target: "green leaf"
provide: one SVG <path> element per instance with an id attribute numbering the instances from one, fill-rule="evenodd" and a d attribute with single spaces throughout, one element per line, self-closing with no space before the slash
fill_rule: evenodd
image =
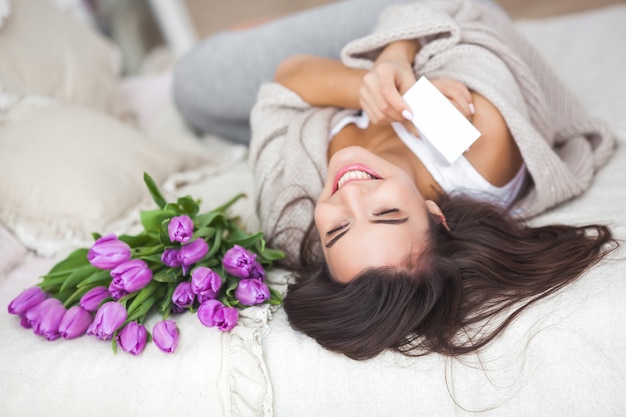
<path id="1" fill-rule="evenodd" d="M 161 254 L 153 254 L 155 255 L 141 256 L 140 258 L 145 261 L 153 263 L 158 265 L 162 265 Z"/>
<path id="2" fill-rule="evenodd" d="M 155 254 L 161 254 L 165 248 L 160 243 L 156 245 L 151 247 L 137 247 L 132 249 L 132 257 L 135 258 L 143 258 L 147 256 Z"/>
<path id="3" fill-rule="evenodd" d="M 274 305 L 278 305 L 282 304 L 283 300 L 283 299 L 280 293 L 276 290 L 270 287 L 269 286 L 270 294 L 269 304 Z"/>
<path id="4" fill-rule="evenodd" d="M 85 286 L 78 288 L 68 297 L 67 298 L 64 303 L 65 308 L 69 308 L 73 305 L 75 301 L 80 299 L 83 295 L 93 288 L 94 288 L 98 285 L 93 285 L 95 286 Z"/>
<path id="5" fill-rule="evenodd" d="M 251 235 L 245 234 L 241 234 L 237 236 L 229 236 L 225 239 L 229 244 L 234 245 L 236 244 L 243 247 L 247 249 L 251 248 L 257 241 L 263 238 L 263 232 L 259 232 Z"/>
<path id="6" fill-rule="evenodd" d="M 242 305 L 237 299 L 233 297 L 229 297 L 225 295 L 222 296 L 218 298 L 218 300 L 227 307 L 235 307 L 242 306 Z"/>
<path id="7" fill-rule="evenodd" d="M 184 214 L 184 213 L 181 207 L 176 203 L 170 202 L 171 203 L 167 203 L 163 209 L 164 210 L 172 212 L 177 216 Z"/>
<path id="8" fill-rule="evenodd" d="M 245 193 L 241 193 L 236 195 L 232 198 L 222 205 L 212 210 L 213 211 L 224 212 L 228 209 L 236 202 L 240 199 L 247 196 L 246 195 Z"/>
<path id="9" fill-rule="evenodd" d="M 216 228 L 215 227 L 205 226 L 207 227 L 202 227 L 197 229 L 194 233 L 193 235 L 193 239 L 200 238 L 207 240 L 214 237 L 214 236 L 216 232 Z"/>
<path id="10" fill-rule="evenodd" d="M 186 196 L 178 198 L 177 202 L 182 212 L 186 214 L 192 218 L 198 214 L 199 210 L 199 203 L 190 196 Z"/>
<path id="11" fill-rule="evenodd" d="M 212 259 L 218 252 L 221 248 L 222 244 L 222 238 L 223 230 L 221 227 L 217 227 L 213 242 L 210 244 L 210 248 L 208 252 L 203 259 L 206 260 Z"/>
<path id="12" fill-rule="evenodd" d="M 71 273 L 71 271 L 66 271 L 58 273 L 53 276 L 48 275 L 43 277 L 43 281 L 37 285 L 46 292 L 58 291 L 58 290 L 65 280 Z"/>
<path id="13" fill-rule="evenodd" d="M 135 248 L 143 246 L 153 246 L 159 243 L 157 239 L 152 235 L 145 233 L 141 233 L 135 236 L 131 235 L 119 235 L 118 239 L 128 244 L 131 248 Z"/>
<path id="14" fill-rule="evenodd" d="M 163 208 L 167 203 L 165 199 L 159 190 L 156 184 L 149 174 L 144 172 L 144 180 L 151 195 L 154 201 L 158 207 Z"/>
<path id="15" fill-rule="evenodd" d="M 271 262 L 279 260 L 284 258 L 285 257 L 285 253 L 283 251 L 275 249 L 266 248 L 265 250 L 259 253 L 259 255 L 262 259 L 262 260 Z"/>
<path id="16" fill-rule="evenodd" d="M 129 315 L 126 321 L 127 322 L 133 321 L 137 320 L 143 323 L 146 316 L 155 304 L 163 295 L 165 288 L 164 286 L 161 286 L 154 294 L 143 301 L 139 307 L 133 313 L 129 313 Z"/>
<path id="17" fill-rule="evenodd" d="M 220 225 L 223 227 L 225 226 L 228 220 L 224 213 L 215 211 L 211 211 L 206 213 L 195 216 L 194 220 L 193 218 L 195 228 L 200 228 L 210 226 L 216 226 Z"/>
<path id="18" fill-rule="evenodd" d="M 84 266 L 90 264 L 87 258 L 88 248 L 79 248 L 69 254 L 66 258 L 55 265 L 53 267 L 45 276 L 50 276 L 60 272 L 64 272 Z"/>
<path id="19" fill-rule="evenodd" d="M 162 224 L 161 230 L 159 230 L 158 235 L 158 241 L 163 245 L 171 245 L 172 243 L 169 236 L 168 228 L 169 220 L 164 220 Z"/>
<path id="20" fill-rule="evenodd" d="M 140 212 L 140 219 L 143 226 L 146 232 L 151 233 L 158 233 L 161 228 L 161 224 L 177 214 L 176 212 L 163 210 L 145 210 Z"/>
<path id="21" fill-rule="evenodd" d="M 178 282 L 180 278 L 181 271 L 177 269 L 162 269 L 154 274 L 152 278 L 155 281 L 165 283 Z"/>
<path id="22" fill-rule="evenodd" d="M 176 288 L 176 285 L 170 284 L 164 298 L 163 299 L 159 308 L 159 310 L 163 317 L 163 320 L 166 320 L 169 316 L 171 310 L 172 302 L 172 296 Z"/>
<path id="23" fill-rule="evenodd" d="M 158 290 L 162 287 L 161 283 L 155 281 L 151 281 L 148 285 L 135 293 L 135 295 L 127 309 L 129 316 L 135 313 L 146 300 Z M 123 297 L 125 298 L 129 296 Z"/>
<path id="24" fill-rule="evenodd" d="M 234 298 L 233 292 L 234 293 L 239 283 L 239 279 L 238 278 L 227 275 L 227 279 L 225 292 L 226 296 L 230 298 Z"/>
<path id="25" fill-rule="evenodd" d="M 255 244 L 256 248 L 255 248 L 257 253 L 261 253 L 265 251 L 266 249 L 266 243 L 265 239 L 261 239 Z"/>
<path id="26" fill-rule="evenodd" d="M 59 291 L 63 292 L 64 291 L 71 288 L 72 289 L 76 288 L 77 284 L 78 284 L 90 276 L 98 273 L 103 271 L 89 264 L 72 271 L 69 275 L 63 282 L 61 286 Z"/>
<path id="27" fill-rule="evenodd" d="M 77 288 L 81 288 L 92 285 L 95 286 L 103 285 L 106 286 L 111 282 L 110 271 L 102 270 L 90 276 L 89 278 L 85 279 L 76 285 Z"/>
<path id="28" fill-rule="evenodd" d="M 220 265 L 221 265 L 221 261 L 218 258 L 205 256 L 205 258 L 204 258 L 195 265 L 200 266 L 204 266 L 209 268 L 214 269 Z"/>

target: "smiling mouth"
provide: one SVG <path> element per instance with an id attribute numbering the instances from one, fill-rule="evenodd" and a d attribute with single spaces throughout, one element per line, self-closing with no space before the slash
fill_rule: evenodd
<path id="1" fill-rule="evenodd" d="M 355 167 L 354 165 L 350 167 L 346 167 L 338 172 L 336 176 L 334 185 L 333 190 L 333 194 L 337 191 L 342 187 L 347 184 L 354 181 L 377 180 L 383 179 L 381 177 L 370 169 L 366 167 L 362 166 Z"/>

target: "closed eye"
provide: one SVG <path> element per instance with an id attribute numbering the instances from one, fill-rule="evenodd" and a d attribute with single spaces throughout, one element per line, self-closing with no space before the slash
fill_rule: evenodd
<path id="1" fill-rule="evenodd" d="M 336 233 L 342 231 L 335 236 L 327 243 L 325 245 L 326 249 L 331 247 L 350 230 L 349 225 L 349 221 L 330 230 L 326 234 L 326 236 L 329 237 Z M 408 216 L 401 218 L 396 218 L 393 215 L 392 218 L 377 218 L 373 220 L 370 220 L 370 223 L 379 224 L 395 225 L 399 225 L 405 223 L 409 220 Z M 400 212 L 400 210 L 396 208 L 391 209 L 386 209 L 374 214 L 374 216 L 378 217 L 382 216 L 383 217 Z"/>
<path id="2" fill-rule="evenodd" d="M 390 209 L 385 209 L 380 211 L 376 213 L 373 214 L 376 216 L 384 216 L 393 213 L 398 213 L 400 210 L 397 208 L 392 208 Z"/>
<path id="3" fill-rule="evenodd" d="M 342 237 L 349 231 L 349 228 L 347 228 L 347 224 L 343 226 L 341 226 L 332 230 L 327 233 L 327 237 L 330 234 L 335 233 L 343 229 L 345 229 L 345 230 L 334 237 L 325 245 L 326 249 L 331 247 Z"/>
<path id="4" fill-rule="evenodd" d="M 394 214 L 400 213 L 400 210 L 397 208 L 393 208 L 389 209 L 385 209 L 373 214 L 377 218 L 369 221 L 372 223 L 383 224 L 400 224 L 404 223 L 408 221 L 408 217 L 399 218 Z M 381 220 L 377 217 L 383 217 Z"/>
<path id="5" fill-rule="evenodd" d="M 348 223 L 346 222 L 347 223 L 343 223 L 334 228 L 330 230 L 326 233 L 326 236 L 330 236 L 343 229 L 346 227 L 347 227 Z"/>

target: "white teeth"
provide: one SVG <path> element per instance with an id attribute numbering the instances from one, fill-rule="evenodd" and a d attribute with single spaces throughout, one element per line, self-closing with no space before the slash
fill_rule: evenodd
<path id="1" fill-rule="evenodd" d="M 374 177 L 367 173 L 359 170 L 351 170 L 342 175 L 338 182 L 338 189 L 342 187 L 346 182 L 353 180 L 367 180 L 374 179 Z"/>

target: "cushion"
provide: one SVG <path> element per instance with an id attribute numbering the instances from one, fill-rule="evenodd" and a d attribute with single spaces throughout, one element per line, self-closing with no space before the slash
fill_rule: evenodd
<path id="1" fill-rule="evenodd" d="M 82 105 L 117 116 L 127 116 L 127 108 L 117 87 L 120 64 L 116 49 L 103 37 L 86 25 L 56 7 L 48 0 L 10 1 L 10 12 L 0 28 L 0 87 L 5 91 L 21 94 L 30 93 L 53 97 L 77 105 Z M 0 9 L 7 9 L 7 0 L 0 0 Z"/>
<path id="2" fill-rule="evenodd" d="M 17 102 L 5 115 L 0 125 L 0 221 L 28 247 L 43 255 L 50 255 L 62 248 L 62 243 L 83 245 L 92 242 L 91 233 L 109 231 L 127 215 L 137 217 L 136 206 L 143 201 L 152 204 L 142 174 L 147 171 L 159 185 L 174 172 L 197 166 L 198 159 L 148 139 L 134 129 L 112 117 L 81 107 L 30 99 Z"/>
<path id="3" fill-rule="evenodd" d="M 5 271 L 9 271 L 11 268 L 19 263 L 27 253 L 27 249 L 5 228 L 0 223 L 0 253 L 2 254 L 0 257 L 0 277 Z"/>

